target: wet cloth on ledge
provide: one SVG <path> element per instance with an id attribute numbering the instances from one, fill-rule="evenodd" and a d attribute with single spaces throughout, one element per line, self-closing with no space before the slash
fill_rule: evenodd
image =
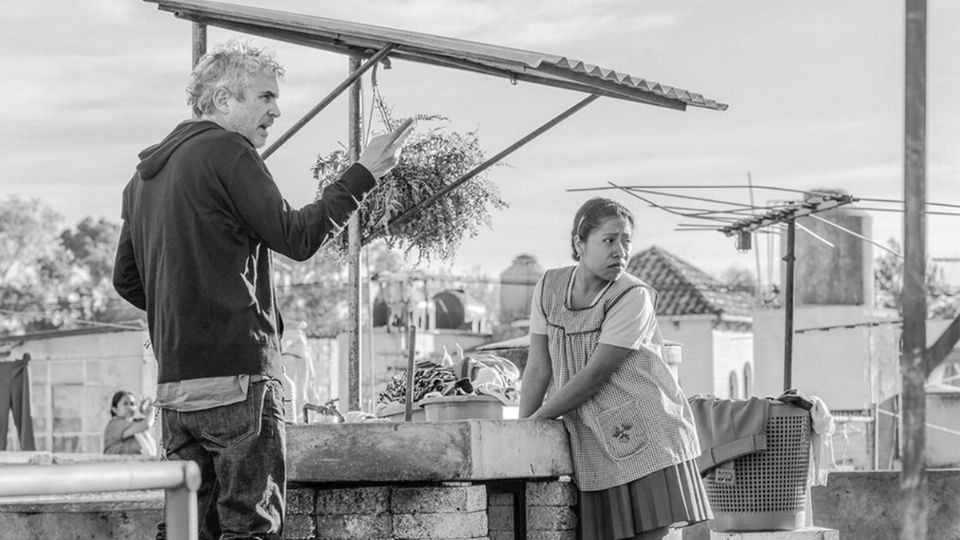
<path id="1" fill-rule="evenodd" d="M 694 418 L 702 453 L 697 459 L 697 464 L 702 477 L 721 464 L 741 456 L 767 449 L 766 427 L 770 404 L 770 400 L 759 398 L 752 398 L 745 400 L 720 399 L 713 396 L 702 396 L 698 395 L 688 399 Z"/>

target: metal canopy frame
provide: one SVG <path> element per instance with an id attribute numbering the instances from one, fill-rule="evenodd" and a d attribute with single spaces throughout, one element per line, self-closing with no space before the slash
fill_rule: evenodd
<path id="1" fill-rule="evenodd" d="M 433 196 L 398 216 L 392 224 L 408 220 L 444 195 L 602 96 L 683 111 L 689 106 L 722 111 L 729 106 L 696 93 L 560 56 L 434 35 L 281 11 L 202 0 L 144 0 L 193 23 L 192 44 L 194 65 L 206 51 L 206 29 L 208 25 L 299 45 L 349 55 L 348 77 L 262 153 L 265 160 L 344 91 L 350 89 L 348 128 L 350 157 L 354 160 L 359 156 L 361 124 L 360 89 L 362 75 L 379 61 L 398 59 L 495 76 L 591 94 L 458 179 Z M 348 409 L 360 409 L 360 249 L 366 239 L 361 238 L 358 216 L 354 214 L 348 225 L 348 256 L 350 288 L 349 319 Z"/>
<path id="2" fill-rule="evenodd" d="M 688 106 L 725 110 L 727 105 L 704 97 L 700 94 L 562 56 L 385 27 L 295 13 L 202 0 L 144 0 L 158 5 L 158 9 L 174 13 L 178 17 L 195 22 L 351 56 L 368 56 L 370 51 L 393 45 L 392 58 L 504 77 L 514 80 L 557 87 L 682 110 Z"/>

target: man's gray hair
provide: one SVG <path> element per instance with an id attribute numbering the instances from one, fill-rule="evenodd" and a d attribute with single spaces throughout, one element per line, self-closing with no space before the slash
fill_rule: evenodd
<path id="1" fill-rule="evenodd" d="M 217 89 L 224 88 L 234 97 L 241 101 L 245 99 L 244 90 L 250 78 L 265 72 L 273 74 L 279 79 L 284 75 L 284 68 L 274 60 L 273 54 L 265 49 L 255 47 L 249 43 L 241 40 L 231 40 L 215 49 L 201 58 L 192 72 L 190 82 L 186 90 L 188 96 L 187 102 L 196 117 L 215 111 L 214 94 Z"/>

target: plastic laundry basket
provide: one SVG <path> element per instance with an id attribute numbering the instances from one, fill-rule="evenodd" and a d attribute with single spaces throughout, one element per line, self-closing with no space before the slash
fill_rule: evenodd
<path id="1" fill-rule="evenodd" d="M 804 527 L 805 513 L 805 499 L 809 468 L 811 421 L 809 411 L 791 405 L 775 402 L 770 405 L 766 427 L 767 433 L 767 449 L 733 459 L 733 474 L 716 468 L 703 480 L 715 518 L 710 521 L 710 528 L 717 532 L 735 531 L 792 530 Z"/>

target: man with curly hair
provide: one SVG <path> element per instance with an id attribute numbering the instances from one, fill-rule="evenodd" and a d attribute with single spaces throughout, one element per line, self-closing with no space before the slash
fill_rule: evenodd
<path id="1" fill-rule="evenodd" d="M 147 313 L 150 337 L 159 368 L 156 404 L 162 408 L 162 447 L 165 459 L 194 460 L 201 468 L 202 482 L 198 495 L 200 538 L 281 539 L 285 491 L 285 434 L 280 365 L 283 324 L 275 297 L 271 249 L 298 261 L 309 258 L 344 225 L 363 198 L 395 164 L 410 126 L 408 122 L 392 133 L 372 138 L 360 157 L 318 200 L 294 210 L 283 198 L 256 149 L 264 146 L 269 129 L 280 114 L 278 81 L 284 70 L 267 51 L 234 40 L 203 57 L 192 72 L 187 94 L 195 118 L 180 123 L 165 139 L 141 152 L 139 165 L 123 192 L 122 227 L 116 258 L 113 284 L 122 297 Z M 157 537 L 165 536 L 162 523 Z"/>

